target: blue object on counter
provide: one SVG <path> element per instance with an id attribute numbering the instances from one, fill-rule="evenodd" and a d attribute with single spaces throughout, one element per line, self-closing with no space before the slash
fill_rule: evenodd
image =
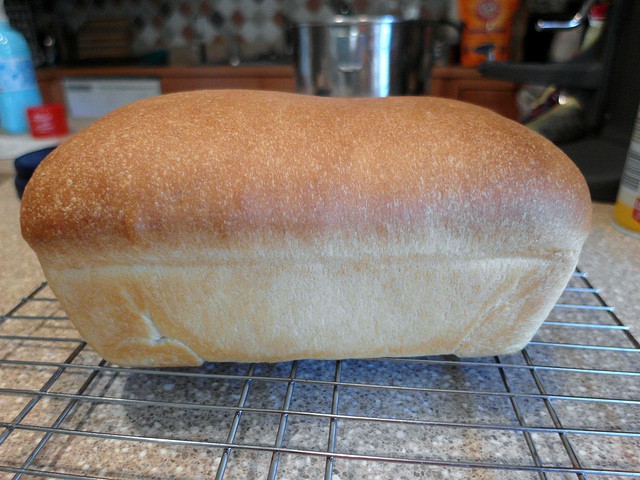
<path id="1" fill-rule="evenodd" d="M 47 155 L 57 147 L 49 147 L 25 154 L 15 159 L 14 164 L 16 172 L 15 185 L 19 198 L 22 198 L 22 195 L 27 184 L 33 173 L 38 166 Z"/>
<path id="2" fill-rule="evenodd" d="M 42 100 L 38 86 L 28 44 L 22 35 L 11 27 L 4 9 L 4 2 L 0 0 L 0 125 L 5 132 L 12 134 L 28 133 L 29 129 L 27 117 L 27 107 L 42 105 Z"/>

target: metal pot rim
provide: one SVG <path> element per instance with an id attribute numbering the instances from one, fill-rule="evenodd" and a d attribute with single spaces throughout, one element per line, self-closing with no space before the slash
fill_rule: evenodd
<path id="1" fill-rule="evenodd" d="M 406 20 L 394 15 L 337 15 L 326 20 L 310 21 L 297 23 L 295 27 L 328 27 L 345 25 L 347 26 L 356 25 L 379 24 L 395 24 L 416 22 L 418 20 Z"/>

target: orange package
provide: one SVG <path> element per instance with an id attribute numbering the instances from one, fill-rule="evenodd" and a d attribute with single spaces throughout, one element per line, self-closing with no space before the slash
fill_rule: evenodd
<path id="1" fill-rule="evenodd" d="M 511 35 L 511 24 L 512 18 L 519 5 L 519 0 L 458 0 L 459 15 L 464 25 L 461 41 L 461 64 L 465 66 L 476 66 L 487 60 L 487 54 L 478 52 L 479 46 L 493 45 L 493 58 L 497 61 L 509 60 L 509 54 Z"/>

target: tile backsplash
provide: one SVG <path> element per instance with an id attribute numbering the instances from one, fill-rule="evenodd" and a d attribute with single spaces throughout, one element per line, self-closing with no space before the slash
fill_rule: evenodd
<path id="1" fill-rule="evenodd" d="M 407 18 L 419 16 L 440 19 L 449 16 L 450 0 L 364 0 L 342 1 L 312 0 L 107 0 L 98 1 L 78 0 L 60 0 L 54 3 L 54 15 L 63 21 L 69 30 L 78 34 L 91 22 L 108 16 L 126 18 L 130 25 L 132 54 L 137 56 L 161 49 L 176 52 L 196 46 L 207 50 L 207 61 L 227 58 L 233 49 L 237 49 L 236 54 L 247 59 L 262 57 L 282 58 L 291 52 L 287 29 L 292 23 L 323 20 L 335 15 L 343 7 L 359 14 L 397 14 Z"/>
<path id="2" fill-rule="evenodd" d="M 60 62 L 66 63 L 91 58 L 101 58 L 101 53 L 108 53 L 110 58 L 140 57 L 162 51 L 168 52 L 171 60 L 180 63 L 210 63 L 227 61 L 233 57 L 243 60 L 286 60 L 291 56 L 291 25 L 300 22 L 325 20 L 345 9 L 357 14 L 394 14 L 404 18 L 420 18 L 457 20 L 457 5 L 460 0 L 27 0 L 5 0 L 12 21 L 16 20 L 31 42 L 37 64 Z M 523 0 L 530 12 L 547 12 L 562 11 L 577 0 Z M 43 39 L 53 38 L 58 42 L 48 51 L 43 45 Z"/>

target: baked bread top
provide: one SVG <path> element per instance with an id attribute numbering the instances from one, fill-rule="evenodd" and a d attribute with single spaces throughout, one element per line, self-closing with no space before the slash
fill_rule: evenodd
<path id="1" fill-rule="evenodd" d="M 23 235 L 35 250 L 56 251 L 83 248 L 153 247 L 157 242 L 180 244 L 191 239 L 219 246 L 257 236 L 273 238 L 284 235 L 304 241 L 336 235 L 404 235 L 410 232 L 423 233 L 437 227 L 466 242 L 450 246 L 457 250 L 473 241 L 488 243 L 518 231 L 524 248 L 572 249 L 583 241 L 589 231 L 591 208 L 588 188 L 578 169 L 555 145 L 525 127 L 482 108 L 456 101 L 429 97 L 401 97 L 378 99 L 325 98 L 263 91 L 213 90 L 171 94 L 134 102 L 102 118 L 61 145 L 42 162 L 29 183 L 23 197 L 21 220 Z M 447 244 L 439 232 L 438 243 Z"/>

